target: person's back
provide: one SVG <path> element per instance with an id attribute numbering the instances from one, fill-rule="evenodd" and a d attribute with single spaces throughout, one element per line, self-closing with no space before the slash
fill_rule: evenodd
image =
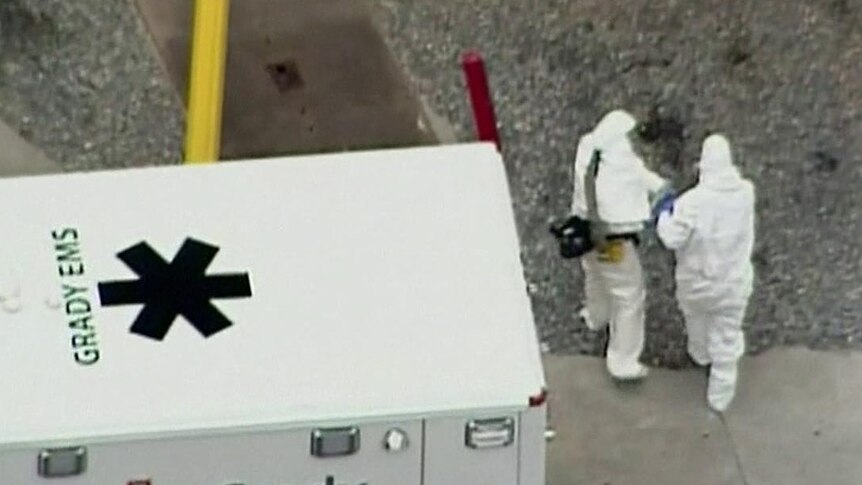
<path id="1" fill-rule="evenodd" d="M 686 211 L 686 205 L 692 205 L 698 214 L 691 235 L 691 240 L 677 252 L 678 261 L 676 278 L 679 283 L 692 285 L 692 291 L 699 288 L 708 289 L 712 297 L 722 299 L 728 296 L 744 298 L 750 294 L 753 271 L 751 260 L 754 243 L 754 209 L 755 201 L 754 188 L 750 181 L 742 179 L 732 184 L 714 186 L 707 183 L 702 183 L 680 198 L 679 211 Z M 729 295 L 717 295 L 719 288 L 733 294 Z"/>
<path id="2" fill-rule="evenodd" d="M 597 214 L 602 223 L 606 225 L 610 233 L 636 233 L 642 230 L 645 222 L 649 217 L 650 194 L 658 192 L 665 185 L 665 181 L 646 167 L 641 157 L 636 154 L 627 135 L 635 126 L 635 121 L 626 112 L 614 111 L 605 116 L 593 132 L 586 134 L 579 140 L 574 170 L 574 179 L 572 213 L 583 218 L 588 217 L 587 189 L 584 183 L 587 176 L 588 169 L 595 150 L 601 152 L 600 160 L 595 178 Z"/>

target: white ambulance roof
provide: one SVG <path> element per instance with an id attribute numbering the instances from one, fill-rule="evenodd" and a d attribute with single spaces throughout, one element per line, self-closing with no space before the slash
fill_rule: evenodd
<path id="1" fill-rule="evenodd" d="M 324 421 L 356 417 L 412 416 L 463 409 L 523 407 L 544 385 L 532 314 L 519 259 L 519 247 L 503 163 L 490 144 L 466 144 L 228 163 L 69 174 L 0 180 L 0 214 L 6 226 L 0 251 L 0 368 L 0 446 L 70 439 L 92 439 Z M 206 338 L 183 316 L 176 318 L 161 342 L 129 331 L 142 309 L 146 318 L 173 315 L 164 295 L 153 295 L 148 304 L 104 305 L 98 284 L 139 278 L 117 253 L 143 242 L 163 259 L 142 257 L 132 264 L 151 281 L 155 271 L 178 271 L 159 283 L 182 293 L 194 280 L 192 267 L 169 265 L 187 237 L 220 248 L 208 266 L 205 255 L 198 263 L 198 274 L 248 273 L 252 297 L 209 300 L 233 325 Z M 182 303 L 196 317 L 207 318 L 206 298 L 188 294 Z M 143 298 L 128 284 L 126 299 Z"/>

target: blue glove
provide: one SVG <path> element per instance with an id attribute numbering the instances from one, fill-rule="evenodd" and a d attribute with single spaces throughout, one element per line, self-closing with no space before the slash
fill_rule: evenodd
<path id="1" fill-rule="evenodd" d="M 673 192 L 669 192 L 662 196 L 653 207 L 652 216 L 653 221 L 657 221 L 660 216 L 663 212 L 667 212 L 673 215 L 674 205 L 676 196 Z"/>

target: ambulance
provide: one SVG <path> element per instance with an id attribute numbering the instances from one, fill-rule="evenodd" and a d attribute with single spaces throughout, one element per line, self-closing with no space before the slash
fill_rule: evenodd
<path id="1" fill-rule="evenodd" d="M 6 225 L 0 246 L 0 484 L 18 485 L 543 485 L 545 478 L 546 386 L 504 164 L 492 144 L 467 143 L 447 146 L 403 148 L 254 160 L 6 178 L 0 181 L 0 213 Z"/>

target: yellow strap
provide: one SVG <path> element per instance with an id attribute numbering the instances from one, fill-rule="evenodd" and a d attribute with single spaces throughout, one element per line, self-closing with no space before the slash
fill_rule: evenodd
<path id="1" fill-rule="evenodd" d="M 614 240 L 608 242 L 604 249 L 600 252 L 598 258 L 600 262 L 617 264 L 623 261 L 624 253 L 625 249 L 623 240 Z"/>

